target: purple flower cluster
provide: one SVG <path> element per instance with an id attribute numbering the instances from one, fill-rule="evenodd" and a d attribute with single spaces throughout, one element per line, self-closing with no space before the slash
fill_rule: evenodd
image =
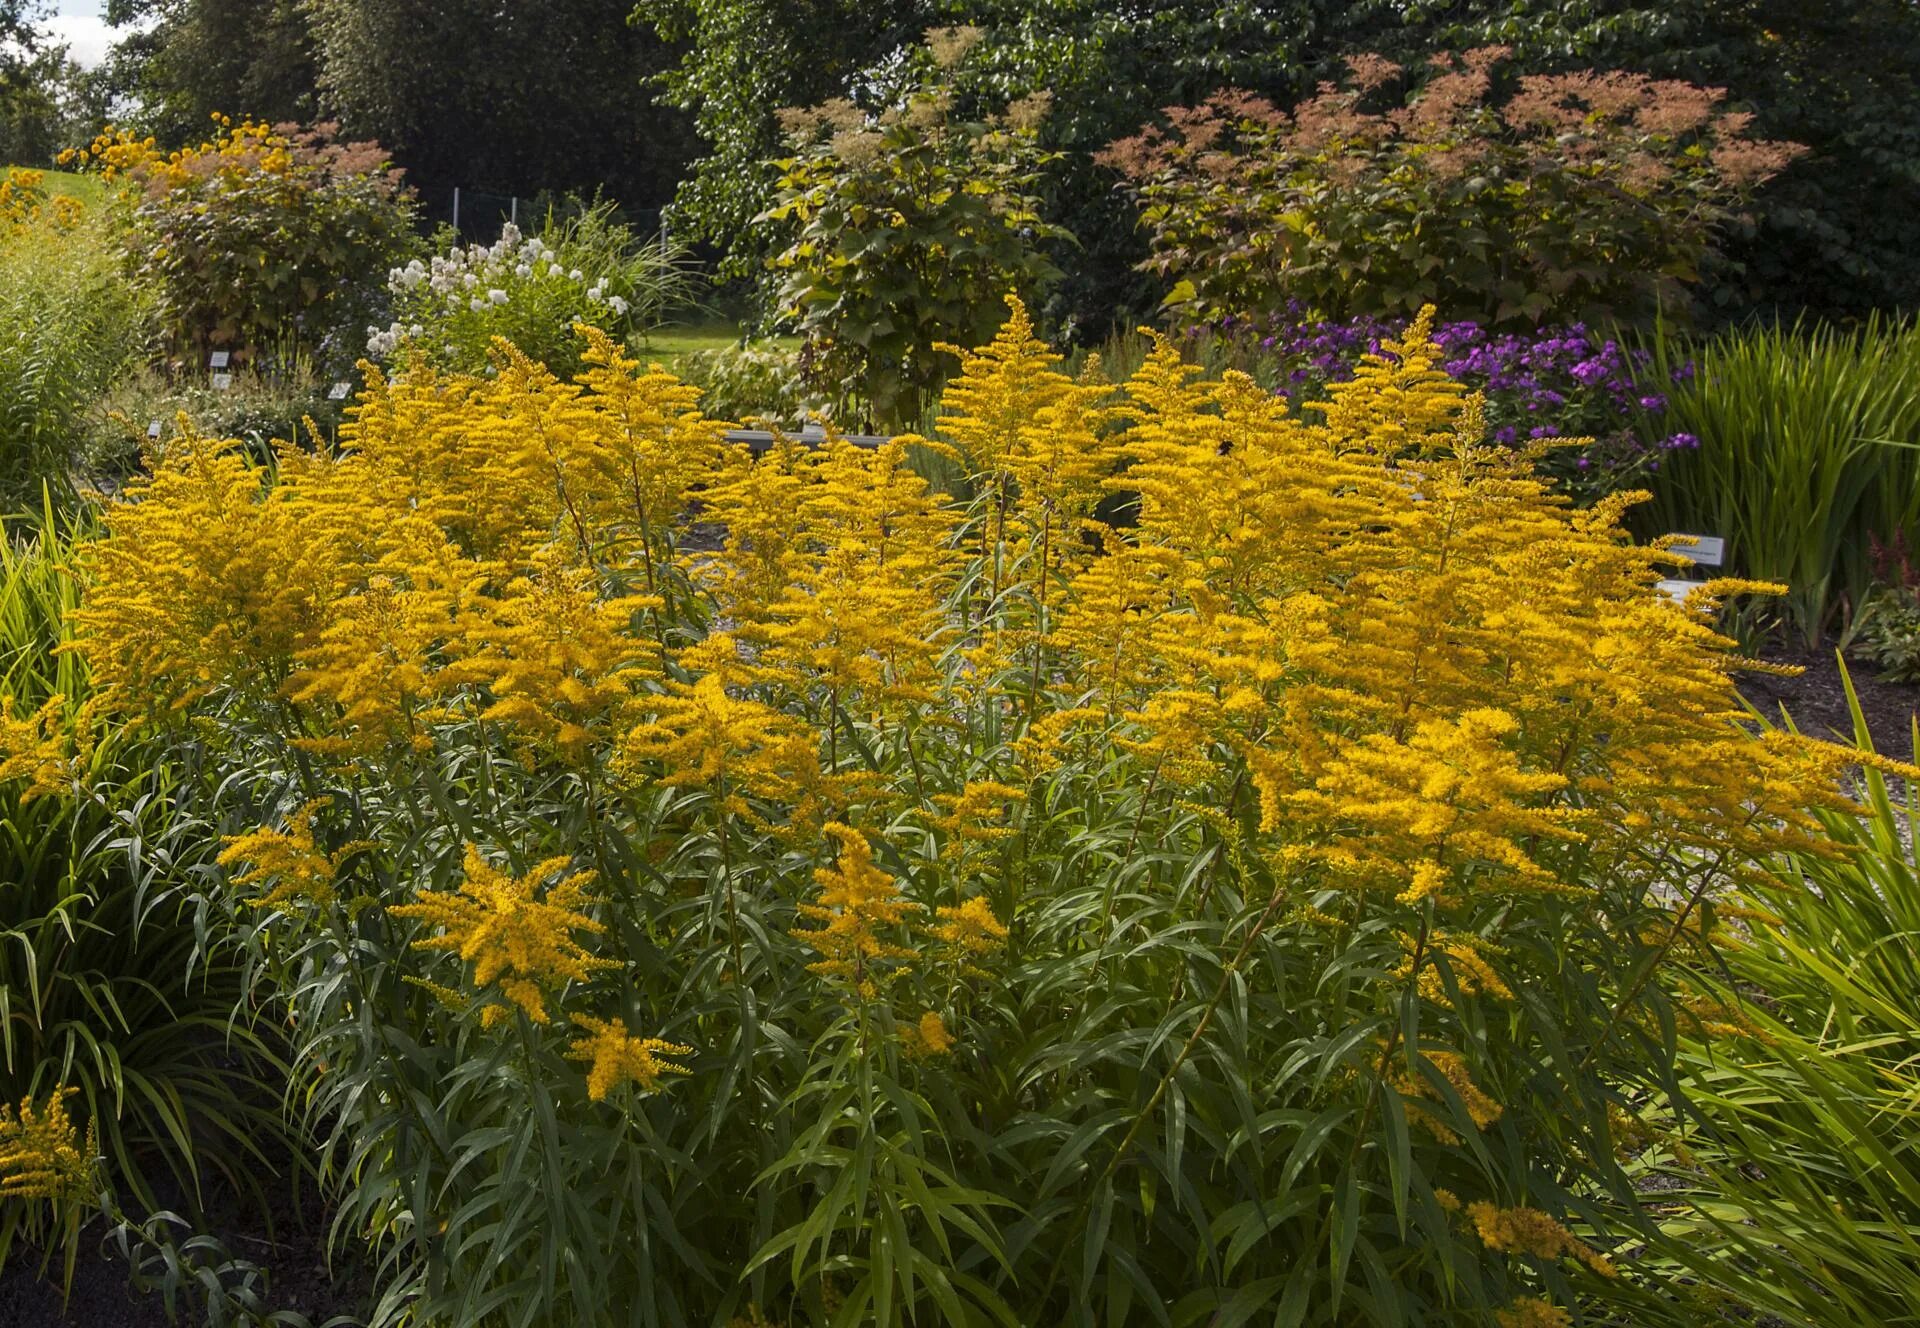
<path id="1" fill-rule="evenodd" d="M 1646 422 L 1666 411 L 1667 387 L 1645 383 L 1651 356 L 1578 323 L 1520 333 L 1491 331 L 1471 320 L 1438 325 L 1433 338 L 1445 355 L 1443 371 L 1485 394 L 1492 436 L 1505 446 L 1552 437 L 1590 437 L 1596 441 L 1583 449 L 1552 449 L 1544 463 L 1578 494 L 1589 498 L 1631 482 L 1633 474 L 1656 465 L 1660 452 L 1696 448 L 1699 440 L 1686 433 L 1673 433 L 1654 449 L 1640 442 Z M 1290 399 L 1308 405 L 1323 395 L 1325 384 L 1350 380 L 1362 354 L 1383 352 L 1383 342 L 1404 332 L 1406 321 L 1364 317 L 1346 321 L 1311 320 L 1297 304 L 1263 320 L 1241 318 L 1189 329 L 1189 337 L 1213 336 L 1238 349 L 1237 361 Z M 1677 384 L 1693 376 L 1691 364 L 1671 374 Z"/>

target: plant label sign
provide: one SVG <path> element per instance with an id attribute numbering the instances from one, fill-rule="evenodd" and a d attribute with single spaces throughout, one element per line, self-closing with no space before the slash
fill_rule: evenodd
<path id="1" fill-rule="evenodd" d="M 223 370 L 228 368 L 230 364 L 230 352 L 223 350 L 211 352 L 209 359 L 209 368 L 216 370 Z"/>
<path id="2" fill-rule="evenodd" d="M 212 375 L 211 384 L 214 389 L 220 391 L 230 390 L 233 378 L 231 373 L 221 372 Z"/>
<path id="3" fill-rule="evenodd" d="M 1725 539 L 1717 536 L 1680 534 L 1678 539 L 1693 543 L 1677 543 L 1671 548 L 1670 552 L 1691 562 L 1698 566 L 1717 567 L 1723 566 Z"/>
<path id="4" fill-rule="evenodd" d="M 156 419 L 149 422 L 147 430 L 147 437 L 151 440 L 158 440 L 162 434 L 162 424 L 160 420 Z"/>
<path id="5" fill-rule="evenodd" d="M 333 384 L 328 394 L 328 399 L 334 401 L 343 401 L 347 399 L 351 391 L 350 383 L 342 381 Z"/>

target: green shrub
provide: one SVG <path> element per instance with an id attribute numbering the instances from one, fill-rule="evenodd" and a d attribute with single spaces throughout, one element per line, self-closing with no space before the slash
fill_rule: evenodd
<path id="1" fill-rule="evenodd" d="M 0 510 L 30 510 L 37 505 L 43 483 L 61 495 L 71 490 L 75 468 L 85 462 L 90 411 L 103 392 L 154 345 L 156 304 L 145 282 L 128 279 L 100 215 L 88 212 L 64 219 L 51 213 L 13 224 L 0 217 Z"/>
<path id="2" fill-rule="evenodd" d="M 1410 314 L 1425 304 L 1493 325 L 1628 318 L 1681 307 L 1714 234 L 1755 185 L 1785 166 L 1797 149 L 1744 137 L 1748 117 L 1722 109 L 1717 91 L 1627 73 L 1528 75 L 1505 100 L 1493 101 L 1494 73 L 1508 49 L 1490 47 L 1435 59 L 1439 70 L 1383 113 L 1368 109 L 1404 72 L 1379 56 L 1354 57 L 1347 88 L 1327 87 L 1287 115 L 1259 96 L 1224 91 L 1195 108 L 1167 110 L 1168 129 L 1152 127 L 1103 154 L 1133 183 L 1153 250 L 1144 266 L 1173 285 L 1167 304 L 1193 320 L 1268 314 L 1294 300 L 1321 317 Z"/>
<path id="3" fill-rule="evenodd" d="M 1844 629 L 1862 606 L 1873 583 L 1875 545 L 1920 544 L 1920 325 L 1876 318 L 1850 329 L 1821 325 L 1731 330 L 1708 340 L 1658 335 L 1647 342 L 1652 380 L 1670 384 L 1665 413 L 1648 421 L 1647 444 L 1666 448 L 1649 484 L 1655 497 L 1641 518 L 1648 533 L 1685 532 L 1723 536 L 1730 572 L 1786 585 L 1779 616 L 1784 628 L 1812 645 L 1829 630 Z"/>
<path id="4" fill-rule="evenodd" d="M 288 131 L 217 115 L 217 137 L 171 154 L 122 132 L 105 134 L 88 149 L 70 155 L 124 182 L 132 220 L 124 235 L 129 260 L 164 291 L 173 352 L 196 367 L 217 349 L 251 360 L 293 344 L 342 369 L 360 352 L 359 332 L 383 305 L 386 272 L 415 252 L 413 197 L 377 143 L 338 143 L 331 125 Z"/>
<path id="5" fill-rule="evenodd" d="M 231 371 L 227 388 L 216 388 L 207 374 L 195 371 L 174 375 L 151 365 L 119 377 L 87 413 L 83 456 L 86 470 L 101 487 L 115 487 L 138 469 L 144 451 L 155 438 L 151 427 L 158 422 L 161 441 L 177 436 L 183 416 L 193 429 L 246 442 L 258 456 L 268 456 L 275 440 L 308 441 L 308 422 L 325 438 L 335 437 L 348 401 L 332 399 L 334 384 L 318 376 L 310 361 L 297 355 L 291 362 L 241 366 Z"/>
<path id="6" fill-rule="evenodd" d="M 937 67 L 884 111 L 873 115 L 844 100 L 784 114 L 792 155 L 778 163 L 782 172 L 777 201 L 758 220 L 788 224 L 792 241 L 769 262 L 781 279 L 777 310 L 803 336 L 802 369 L 810 388 L 830 401 L 843 428 L 869 423 L 885 431 L 910 427 L 921 421 L 952 362 L 938 344 L 975 345 L 990 337 L 999 320 L 999 297 L 1012 290 L 1031 296 L 1058 275 L 1041 248 L 1066 234 L 1042 219 L 1037 192 L 1044 169 L 1057 155 L 1041 149 L 1037 128 L 1047 109 L 1044 98 L 1031 98 L 982 121 L 958 116 Z M 967 41 L 963 33 L 935 34 L 945 59 Z"/>
<path id="7" fill-rule="evenodd" d="M 440 368 L 477 374 L 488 367 L 495 337 L 508 339 L 519 350 L 568 379 L 582 367 L 574 324 L 584 320 L 627 342 L 637 341 L 670 311 L 691 301 L 694 284 L 685 249 L 666 241 L 643 241 L 617 219 L 611 204 L 601 204 L 562 221 L 550 217 L 537 236 L 526 237 L 510 223 L 494 246 L 461 246 L 443 233 L 444 253 L 395 268 L 388 278 L 395 318 L 385 330 L 369 328 L 368 355 L 387 363 L 418 349 Z"/>
<path id="8" fill-rule="evenodd" d="M 702 388 L 701 409 L 711 416 L 748 423 L 763 421 L 787 429 L 799 428 L 808 417 L 819 413 L 822 404 L 809 392 L 803 380 L 797 353 L 771 339 L 692 352 L 681 357 L 675 369 L 679 376 Z"/>

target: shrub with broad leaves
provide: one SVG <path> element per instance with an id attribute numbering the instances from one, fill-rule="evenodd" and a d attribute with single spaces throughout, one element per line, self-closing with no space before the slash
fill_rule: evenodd
<path id="1" fill-rule="evenodd" d="M 918 425 L 953 362 L 939 344 L 973 345 L 990 336 L 998 320 L 996 300 L 1010 288 L 1032 296 L 1059 275 L 1043 249 L 1066 233 L 1042 218 L 1039 191 L 1044 170 L 1059 156 L 1041 147 L 1038 129 L 1049 108 L 1045 97 L 1031 97 L 983 120 L 959 116 L 941 65 L 962 58 L 974 34 L 942 29 L 930 41 L 932 70 L 891 105 L 872 113 L 844 100 L 782 114 L 793 154 L 782 160 L 778 199 L 758 220 L 789 226 L 792 241 L 769 261 L 779 279 L 778 310 L 803 336 L 802 368 L 812 388 L 835 402 L 842 422 L 896 429 Z"/>
<path id="2" fill-rule="evenodd" d="M 1345 86 L 1328 85 L 1289 112 L 1246 92 L 1222 92 L 1110 147 L 1102 159 L 1122 172 L 1138 197 L 1153 251 L 1144 266 L 1170 283 L 1169 307 L 1191 318 L 1257 314 L 1296 299 L 1322 317 L 1411 314 L 1425 303 L 1493 325 L 1627 318 L 1682 308 L 1716 232 L 1758 185 L 1793 161 L 1797 146 L 1747 137 L 1751 116 L 1724 106 L 1724 91 L 1625 72 L 1524 75 L 1509 96 L 1496 96 L 1496 71 L 1507 49 L 1489 47 L 1435 58 L 1429 77 L 1400 97 L 1406 71 L 1379 56 L 1355 57 Z"/>
<path id="3" fill-rule="evenodd" d="M 217 115 L 215 137 L 169 154 L 150 139 L 112 130 L 62 160 L 98 168 L 111 180 L 125 182 L 132 218 L 124 238 L 131 261 L 164 291 L 174 352 L 198 364 L 209 350 L 227 350 L 246 360 L 297 350 L 349 365 L 359 346 L 350 337 L 384 301 L 381 283 L 390 268 L 413 253 L 414 200 L 383 148 L 372 142 L 339 142 L 334 124 L 274 126 Z"/>

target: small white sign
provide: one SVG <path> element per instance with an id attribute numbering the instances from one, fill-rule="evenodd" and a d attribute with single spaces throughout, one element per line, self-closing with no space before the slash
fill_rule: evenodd
<path id="1" fill-rule="evenodd" d="M 350 382 L 341 381 L 333 384 L 328 394 L 328 399 L 334 401 L 342 401 L 347 399 L 352 391 Z"/>
<path id="2" fill-rule="evenodd" d="M 147 437 L 151 440 L 157 440 L 161 437 L 163 429 L 161 421 L 157 419 L 150 421 L 147 431 Z"/>
<path id="3" fill-rule="evenodd" d="M 231 373 L 213 373 L 211 380 L 211 384 L 214 389 L 220 391 L 226 391 L 231 388 L 233 379 Z"/>
<path id="4" fill-rule="evenodd" d="M 1699 566 L 1718 567 L 1723 566 L 1725 541 L 1723 537 L 1704 535 L 1692 535 L 1682 534 L 1677 537 L 1680 542 L 1673 545 L 1670 552 Z"/>
<path id="5" fill-rule="evenodd" d="M 209 359 L 209 368 L 219 370 L 228 368 L 230 363 L 230 352 L 223 350 L 212 352 Z"/>
<path id="6" fill-rule="evenodd" d="M 1667 598 L 1677 604 L 1684 604 L 1691 594 L 1704 583 L 1687 580 L 1668 579 L 1657 582 L 1657 590 Z"/>

